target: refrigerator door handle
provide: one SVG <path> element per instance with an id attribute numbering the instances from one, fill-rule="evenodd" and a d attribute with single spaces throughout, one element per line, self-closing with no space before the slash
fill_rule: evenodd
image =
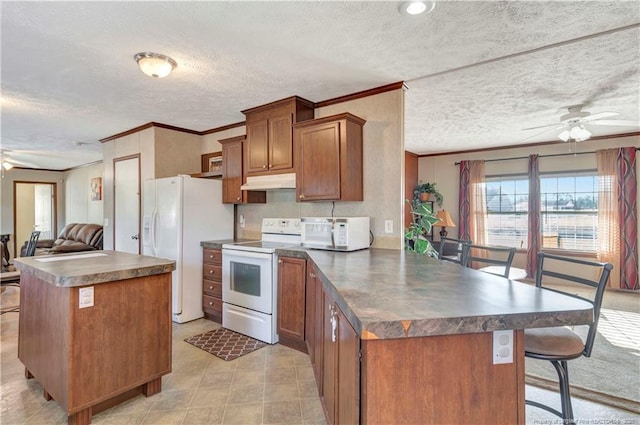
<path id="1" fill-rule="evenodd" d="M 158 214 L 156 210 L 152 213 L 150 229 L 151 241 L 151 245 L 155 256 L 157 254 L 158 247 L 157 242 L 157 220 Z"/>

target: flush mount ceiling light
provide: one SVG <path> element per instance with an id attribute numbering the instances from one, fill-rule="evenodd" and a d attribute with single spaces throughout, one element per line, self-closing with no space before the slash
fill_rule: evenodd
<path id="1" fill-rule="evenodd" d="M 162 54 L 147 52 L 135 54 L 134 58 L 143 73 L 155 78 L 163 78 L 167 76 L 177 67 L 177 63 L 171 58 Z"/>
<path id="2" fill-rule="evenodd" d="M 423 14 L 427 14 L 431 12 L 435 6 L 435 1 L 405 1 L 400 4 L 398 11 L 403 15 L 408 15 L 413 16 Z"/>
<path id="3" fill-rule="evenodd" d="M 6 160 L 2 162 L 2 166 L 6 171 L 10 170 L 15 166 Z"/>

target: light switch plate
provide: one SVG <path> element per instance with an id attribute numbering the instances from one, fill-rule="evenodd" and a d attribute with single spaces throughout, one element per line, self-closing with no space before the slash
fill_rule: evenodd
<path id="1" fill-rule="evenodd" d="M 514 347 L 513 334 L 513 330 L 493 331 L 493 364 L 504 364 L 513 363 L 513 353 Z"/>
<path id="2" fill-rule="evenodd" d="M 385 233 L 393 233 L 393 220 L 385 220 Z"/>

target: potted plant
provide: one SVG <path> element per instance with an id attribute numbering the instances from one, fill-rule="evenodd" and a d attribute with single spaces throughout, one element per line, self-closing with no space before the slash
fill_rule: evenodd
<path id="1" fill-rule="evenodd" d="M 413 220 L 409 228 L 405 229 L 405 250 L 412 251 L 420 254 L 424 254 L 433 257 L 437 257 L 438 255 L 436 250 L 426 236 L 431 232 L 432 226 L 440 220 L 435 215 L 430 204 L 413 202 L 406 201 L 411 205 L 411 212 Z"/>
<path id="2" fill-rule="evenodd" d="M 442 206 L 443 201 L 443 197 L 437 189 L 436 187 L 436 183 L 430 183 L 421 183 L 416 186 L 414 190 L 414 201 L 424 202 L 428 201 L 431 194 L 435 196 L 436 201 L 439 206 Z"/>

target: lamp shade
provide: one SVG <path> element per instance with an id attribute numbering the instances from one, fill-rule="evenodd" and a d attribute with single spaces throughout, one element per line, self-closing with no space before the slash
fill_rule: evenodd
<path id="1" fill-rule="evenodd" d="M 147 52 L 135 54 L 134 58 L 143 73 L 155 78 L 163 78 L 167 76 L 177 67 L 177 63 L 171 58 L 161 54 Z"/>
<path id="2" fill-rule="evenodd" d="M 436 218 L 440 220 L 434 224 L 434 226 L 443 227 L 456 227 L 456 225 L 449 213 L 445 210 L 441 210 L 436 214 Z"/>

